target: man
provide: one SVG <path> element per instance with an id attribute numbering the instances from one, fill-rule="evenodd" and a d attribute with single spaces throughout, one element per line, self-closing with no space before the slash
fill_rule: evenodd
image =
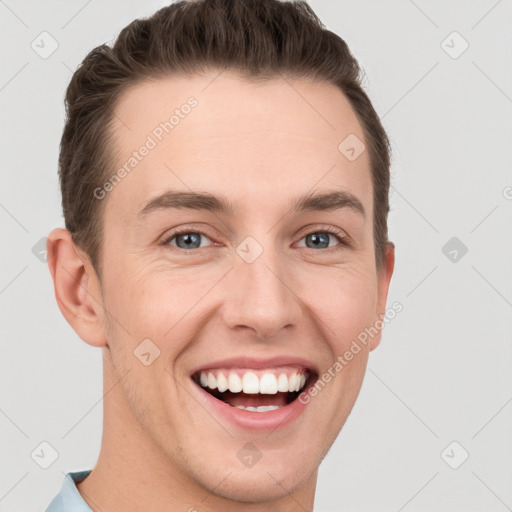
<path id="1" fill-rule="evenodd" d="M 307 4 L 265 0 L 201 0 L 175 3 L 124 28 L 112 48 L 104 45 L 92 51 L 74 74 L 66 94 L 67 114 L 59 162 L 65 229 L 53 229 L 48 238 L 48 259 L 58 305 L 67 321 L 86 343 L 102 348 L 104 371 L 104 421 L 101 451 L 94 469 L 68 473 L 61 490 L 46 511 L 272 511 L 312 510 L 319 465 L 349 416 L 362 384 L 369 352 L 379 344 L 381 332 L 374 329 L 385 315 L 388 289 L 394 266 L 394 247 L 387 237 L 389 174 L 389 142 L 378 118 L 359 82 L 359 67 L 343 41 L 323 27 Z"/>

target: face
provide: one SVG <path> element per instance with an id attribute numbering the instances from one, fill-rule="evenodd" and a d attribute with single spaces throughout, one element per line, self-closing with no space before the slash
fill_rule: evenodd
<path id="1" fill-rule="evenodd" d="M 102 288 L 107 346 L 106 372 L 121 380 L 105 417 L 105 430 L 123 434 L 126 444 L 145 448 L 152 465 L 219 495 L 241 501 L 276 499 L 315 481 L 317 468 L 345 422 L 360 391 L 369 352 L 380 342 L 377 335 L 337 372 L 331 369 L 361 332 L 384 314 L 393 256 L 388 252 L 386 269 L 376 272 L 373 233 L 373 194 L 368 150 L 352 162 L 337 148 L 350 133 L 365 141 L 361 126 L 344 95 L 334 85 L 294 80 L 246 81 L 230 71 L 191 77 L 174 77 L 145 82 L 126 91 L 117 106 L 113 129 L 117 170 L 127 164 L 119 182 L 105 189 L 104 240 Z M 312 396 L 312 385 L 330 369 L 333 377 Z M 328 199 L 298 203 L 306 195 L 334 194 Z M 298 400 L 298 387 L 308 400 Z M 193 194 L 208 194 L 201 201 Z"/>

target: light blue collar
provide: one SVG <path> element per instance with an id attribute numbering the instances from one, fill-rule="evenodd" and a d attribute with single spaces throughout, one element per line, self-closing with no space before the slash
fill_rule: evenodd
<path id="1" fill-rule="evenodd" d="M 56 495 L 49 505 L 45 512 L 93 512 L 92 510 L 83 499 L 75 485 L 87 477 L 92 470 L 83 470 L 85 471 L 71 472 L 67 473 L 65 478 L 62 484 L 60 492 Z"/>

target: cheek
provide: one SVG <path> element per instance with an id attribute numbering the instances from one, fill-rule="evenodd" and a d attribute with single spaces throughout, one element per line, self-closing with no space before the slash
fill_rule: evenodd
<path id="1" fill-rule="evenodd" d="M 106 290 L 106 306 L 111 314 L 120 321 L 133 336 L 148 335 L 145 331 L 151 326 L 151 331 L 158 332 L 161 337 L 164 324 L 168 327 L 164 332 L 172 326 L 174 318 L 183 307 L 184 288 L 186 284 L 177 279 L 171 277 L 171 273 L 142 264 L 135 265 L 128 259 L 114 261 L 114 257 L 110 257 L 110 262 L 106 256 L 105 261 L 105 268 L 109 269 L 108 276 L 105 276 Z M 189 291 L 193 288 L 189 282 Z"/>
<path id="2" fill-rule="evenodd" d="M 114 326 L 118 336 L 123 337 L 122 350 L 132 352 L 144 339 L 150 339 L 161 352 L 160 365 L 164 360 L 171 361 L 183 350 L 188 341 L 203 324 L 201 300 L 215 284 L 215 280 L 203 274 L 195 273 L 191 279 L 191 270 L 183 271 L 176 269 L 163 269 L 154 267 L 137 270 L 131 269 L 126 271 L 127 278 L 121 279 L 122 271 L 118 271 L 117 284 L 111 286 L 112 290 L 108 307 L 112 314 L 118 321 Z"/>
<path id="3" fill-rule="evenodd" d="M 339 270 L 338 276 L 331 273 L 323 278 L 318 277 L 307 287 L 308 293 L 308 301 L 314 313 L 320 321 L 320 325 L 324 325 L 326 338 L 331 341 L 331 348 L 338 354 L 342 353 L 352 341 L 367 327 L 373 323 L 376 309 L 377 291 L 375 283 L 372 279 L 370 273 Z"/>

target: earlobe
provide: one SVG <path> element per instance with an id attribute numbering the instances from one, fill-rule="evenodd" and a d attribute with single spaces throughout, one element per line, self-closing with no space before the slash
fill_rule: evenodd
<path id="1" fill-rule="evenodd" d="M 385 315 L 387 299 L 391 278 L 394 270 L 395 258 L 395 246 L 393 242 L 387 242 L 385 257 L 385 261 L 383 267 L 377 276 L 378 293 L 376 317 L 376 321 L 377 325 L 382 327 L 381 322 Z M 370 351 L 375 349 L 380 343 L 382 335 L 382 329 L 379 329 L 379 332 L 370 340 Z"/>
<path id="2" fill-rule="evenodd" d="M 54 285 L 55 296 L 60 310 L 68 322 L 82 340 L 91 345 L 99 347 L 107 345 L 105 331 L 103 298 L 97 275 L 88 259 L 76 246 L 68 230 L 61 228 L 56 228 L 47 237 L 47 261 Z"/>

